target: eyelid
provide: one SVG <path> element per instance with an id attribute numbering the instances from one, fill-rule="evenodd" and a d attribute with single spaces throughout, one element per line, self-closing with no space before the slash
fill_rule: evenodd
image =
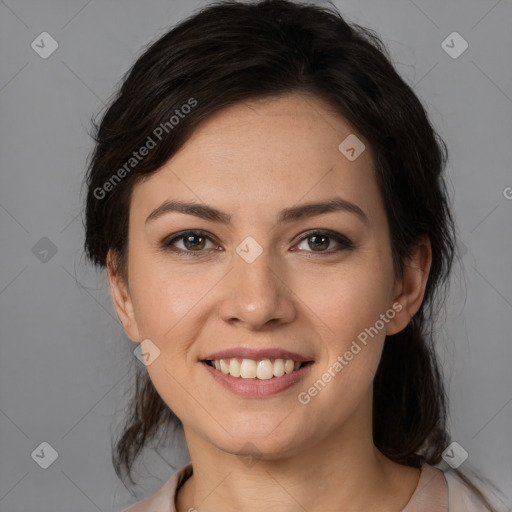
<path id="1" fill-rule="evenodd" d="M 182 254 L 188 256 L 199 257 L 212 250 L 201 250 L 199 251 L 185 250 L 172 246 L 176 242 L 183 239 L 187 236 L 193 235 L 204 238 L 217 245 L 216 237 L 207 231 L 199 229 L 191 229 L 178 232 L 173 234 L 168 237 L 164 238 L 159 247 L 164 250 L 169 250 L 177 254 Z M 324 235 L 338 243 L 342 247 L 337 249 L 325 251 L 304 251 L 314 256 L 330 255 L 337 254 L 343 251 L 357 248 L 356 244 L 346 236 L 340 233 L 325 229 L 318 228 L 316 229 L 311 229 L 299 235 L 301 237 L 294 243 L 294 247 L 306 240 L 313 235 Z"/>
<path id="2" fill-rule="evenodd" d="M 293 245 L 295 246 L 303 242 L 314 235 L 323 235 L 336 242 L 341 247 L 324 251 L 305 251 L 308 255 L 308 257 L 318 257 L 338 254 L 347 250 L 351 250 L 356 248 L 356 244 L 353 242 L 346 236 L 340 233 L 325 229 L 313 229 L 301 234 L 299 240 Z"/>
<path id="3" fill-rule="evenodd" d="M 183 239 L 187 236 L 196 236 L 204 238 L 213 243 L 218 245 L 214 236 L 210 233 L 208 231 L 196 229 L 189 229 L 173 234 L 168 237 L 164 238 L 160 244 L 161 249 L 166 250 L 170 250 L 173 252 L 180 254 L 184 254 L 194 256 L 199 256 L 207 252 L 207 250 L 197 251 L 185 250 L 178 248 L 174 247 L 173 244 Z"/>
<path id="4" fill-rule="evenodd" d="M 335 240 L 341 244 L 347 245 L 355 245 L 347 236 L 327 229 L 318 228 L 316 229 L 312 229 L 300 234 L 300 239 L 295 243 L 299 243 L 303 241 L 313 235 L 323 235 Z"/>

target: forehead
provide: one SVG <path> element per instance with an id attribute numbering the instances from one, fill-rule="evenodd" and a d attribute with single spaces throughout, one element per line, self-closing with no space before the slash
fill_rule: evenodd
<path id="1" fill-rule="evenodd" d="M 161 202 L 171 199 L 180 199 L 213 204 L 224 210 L 247 215 L 255 221 L 254 213 L 268 214 L 294 204 L 332 198 L 337 195 L 356 203 L 371 216 L 383 213 L 380 196 L 374 176 L 373 161 L 368 143 L 356 159 L 347 159 L 345 140 L 359 152 L 363 146 L 363 142 L 350 125 L 328 105 L 310 96 L 296 94 L 282 97 L 239 103 L 215 113 L 199 125 L 185 144 L 162 168 L 135 186 L 132 198 L 132 210 L 146 215 Z"/>

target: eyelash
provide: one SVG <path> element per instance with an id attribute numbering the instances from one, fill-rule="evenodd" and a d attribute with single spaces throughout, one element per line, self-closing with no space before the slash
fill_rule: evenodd
<path id="1" fill-rule="evenodd" d="M 315 235 L 325 236 L 341 245 L 341 248 L 335 250 L 325 251 L 305 251 L 313 253 L 313 255 L 307 257 L 326 256 L 335 254 L 345 250 L 351 250 L 355 248 L 355 244 L 345 236 L 328 230 L 314 230 L 306 233 L 297 243 L 297 245 Z M 168 238 L 163 240 L 160 245 L 163 250 L 169 250 L 175 253 L 193 257 L 201 257 L 207 250 L 196 251 L 184 250 L 171 246 L 178 241 L 183 239 L 188 236 L 195 236 L 205 238 L 211 242 L 215 243 L 211 236 L 208 235 L 205 231 L 195 230 L 188 230 L 177 234 L 170 239 Z"/>

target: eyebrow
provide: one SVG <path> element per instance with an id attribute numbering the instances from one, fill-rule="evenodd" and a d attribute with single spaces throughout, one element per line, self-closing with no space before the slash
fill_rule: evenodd
<path id="1" fill-rule="evenodd" d="M 316 216 L 327 213 L 341 211 L 356 214 L 365 224 L 369 224 L 368 218 L 362 209 L 353 203 L 339 197 L 336 197 L 326 201 L 309 203 L 284 209 L 279 213 L 277 224 L 290 223 L 308 217 Z M 232 216 L 227 213 L 205 204 L 185 202 L 176 200 L 166 200 L 149 214 L 145 222 L 147 224 L 168 213 L 175 212 L 194 216 L 215 222 L 225 224 L 230 224 Z"/>

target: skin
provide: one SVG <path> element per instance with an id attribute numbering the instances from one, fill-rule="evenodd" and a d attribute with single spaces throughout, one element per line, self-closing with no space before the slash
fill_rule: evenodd
<path id="1" fill-rule="evenodd" d="M 389 231 L 382 198 L 377 187 L 370 146 L 354 161 L 349 161 L 337 147 L 354 129 L 322 101 L 301 93 L 238 104 L 218 112 L 202 123 L 183 147 L 162 168 L 134 188 L 130 208 L 128 274 L 127 283 L 116 274 L 111 251 L 107 266 L 114 305 L 129 338 L 136 343 L 148 338 L 160 349 L 160 356 L 146 369 L 158 393 L 182 421 L 194 473 L 180 489 L 175 503 L 179 512 L 195 507 L 199 511 L 261 510 L 262 506 L 279 511 L 303 510 L 310 512 L 338 510 L 341 502 L 351 511 L 398 511 L 406 505 L 417 486 L 420 470 L 393 463 L 375 448 L 372 438 L 372 384 L 386 336 L 401 331 L 421 306 L 431 262 L 429 239 L 422 239 L 399 279 L 394 277 Z M 315 361 L 304 380 L 273 396 L 258 398 L 239 397 L 221 386 L 206 372 L 199 359 L 216 351 L 238 346 L 283 348 L 302 354 Z M 298 394 L 308 389 L 349 348 L 353 340 L 397 302 L 403 308 L 306 406 L 298 402 Z M 348 211 L 330 212 L 281 225 L 275 222 L 281 209 L 340 196 L 362 208 L 369 222 Z M 168 199 L 205 203 L 233 215 L 228 226 L 182 213 L 168 213 L 146 224 L 147 215 Z M 214 236 L 200 246 L 201 256 L 194 258 L 158 248 L 163 239 L 186 229 L 201 229 Z M 303 233 L 322 228 L 347 236 L 356 246 L 346 249 L 331 238 L 319 250 Z M 238 245 L 249 235 L 264 249 L 250 265 L 235 252 Z M 257 462 L 249 467 L 239 455 L 255 455 Z M 181 238 L 173 247 L 194 252 Z"/>

